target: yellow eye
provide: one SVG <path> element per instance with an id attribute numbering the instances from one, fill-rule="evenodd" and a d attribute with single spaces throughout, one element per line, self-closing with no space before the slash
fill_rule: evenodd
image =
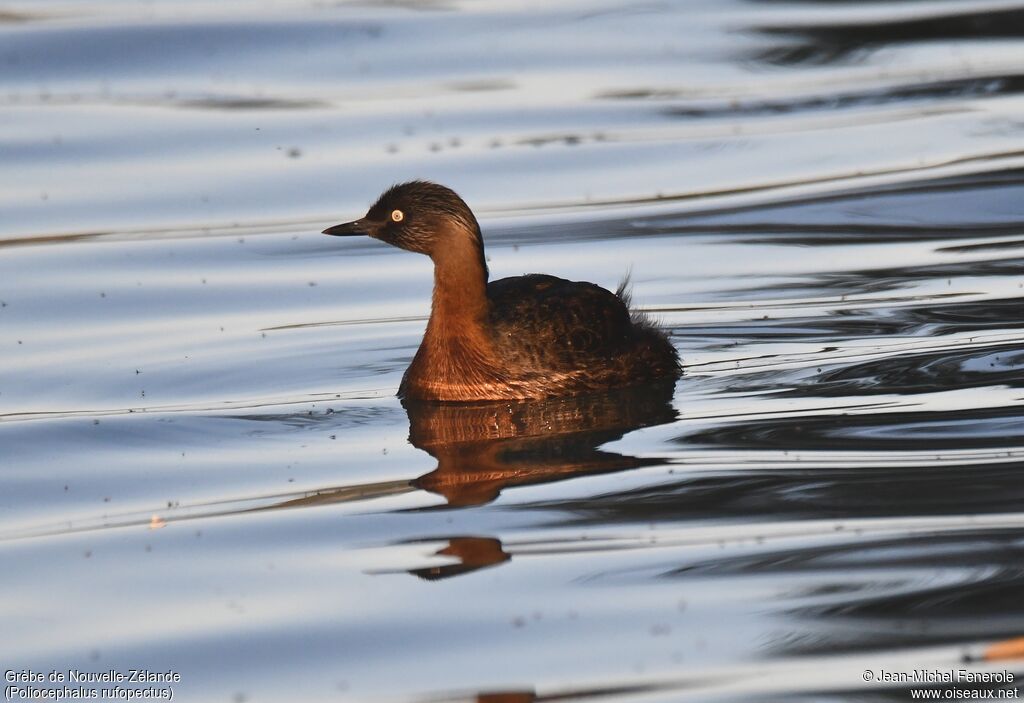
<path id="1" fill-rule="evenodd" d="M 391 212 L 391 219 L 395 222 L 401 222 L 404 218 L 404 213 L 400 210 L 396 209 Z"/>

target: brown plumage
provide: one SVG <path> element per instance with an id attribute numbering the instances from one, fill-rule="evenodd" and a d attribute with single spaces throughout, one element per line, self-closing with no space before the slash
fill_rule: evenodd
<path id="1" fill-rule="evenodd" d="M 399 396 L 424 400 L 463 401 L 537 398 L 584 393 L 681 375 L 677 351 L 644 314 L 630 311 L 625 283 L 616 294 L 591 283 L 570 281 L 538 273 L 489 282 L 480 229 L 472 211 L 458 195 L 446 187 L 421 180 L 393 186 L 381 196 L 362 219 L 324 230 L 327 235 L 368 235 L 398 247 L 429 255 L 434 263 L 434 287 L 431 315 L 421 344 L 399 387 Z"/>

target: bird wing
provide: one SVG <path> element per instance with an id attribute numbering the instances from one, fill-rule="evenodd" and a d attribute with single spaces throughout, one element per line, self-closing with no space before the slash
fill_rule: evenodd
<path id="1" fill-rule="evenodd" d="M 490 303 L 490 320 L 498 352 L 508 363 L 527 368 L 548 369 L 577 369 L 589 360 L 607 359 L 627 349 L 631 336 L 630 312 L 620 297 L 593 283 L 574 282 L 548 275 L 531 274 L 524 276 L 506 278 L 489 283 L 487 292 Z"/>

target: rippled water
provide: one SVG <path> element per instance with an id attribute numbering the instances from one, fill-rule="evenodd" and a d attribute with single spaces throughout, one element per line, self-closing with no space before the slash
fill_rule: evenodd
<path id="1" fill-rule="evenodd" d="M 1024 670 L 1021 660 L 961 664 L 995 641 L 1024 635 L 1024 140 L 1024 3 L 954 1 L 873 3 L 738 1 L 667 3 L 275 2 L 40 0 L 0 4 L 0 665 L 5 669 L 176 670 L 181 700 L 908 700 L 910 684 L 864 683 L 864 670 Z M 428 260 L 372 242 L 321 237 L 322 227 L 356 216 L 388 184 L 418 176 L 452 185 L 479 212 L 494 278 L 536 270 L 613 287 L 631 269 L 636 302 L 664 322 L 687 367 L 680 383 L 548 403 L 403 407 L 393 395 L 424 329 L 432 279 Z"/>

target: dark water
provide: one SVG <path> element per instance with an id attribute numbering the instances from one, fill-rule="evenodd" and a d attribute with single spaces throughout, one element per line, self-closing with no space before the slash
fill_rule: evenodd
<path id="1" fill-rule="evenodd" d="M 864 671 L 1024 672 L 1024 660 L 976 661 L 990 644 L 1024 634 L 1024 3 L 1007 2 L 745 2 L 505 4 L 38 0 L 0 4 L 0 660 L 3 670 L 178 671 L 175 699 L 192 701 L 335 700 L 911 700 L 911 689 L 1016 692 L 1015 685 L 864 682 Z M 493 277 L 540 271 L 612 287 L 631 270 L 636 302 L 664 322 L 688 369 L 680 383 L 541 403 L 403 407 L 393 395 L 423 331 L 432 279 L 428 260 L 372 242 L 322 238 L 321 228 L 358 215 L 387 184 L 416 176 L 435 179 L 459 190 L 482 219 Z"/>

